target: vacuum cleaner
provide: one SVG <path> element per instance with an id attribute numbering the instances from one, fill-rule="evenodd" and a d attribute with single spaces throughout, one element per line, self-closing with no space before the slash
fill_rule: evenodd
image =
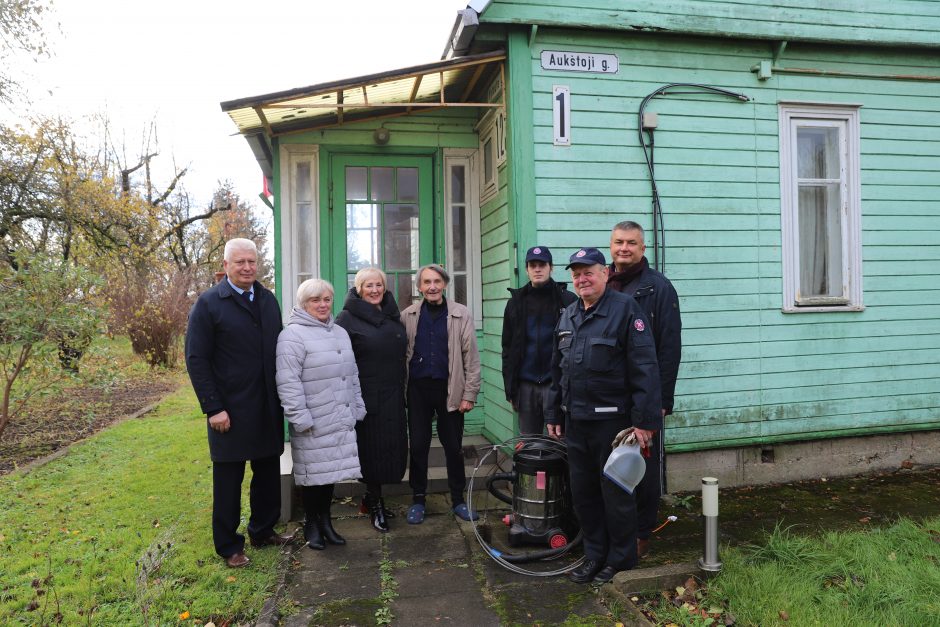
<path id="1" fill-rule="evenodd" d="M 514 548 L 526 545 L 541 545 L 546 548 L 532 550 L 507 552 L 490 545 L 479 532 L 483 521 L 474 523 L 473 529 L 477 540 L 489 556 L 508 570 L 529 576 L 546 577 L 561 575 L 580 565 L 584 558 L 548 571 L 528 569 L 519 565 L 528 562 L 557 560 L 581 543 L 582 536 L 579 525 L 573 511 L 567 465 L 567 449 L 565 443 L 545 436 L 519 436 L 495 445 L 479 461 L 469 479 L 467 490 L 467 504 L 471 509 L 477 470 L 486 466 L 491 455 L 496 456 L 512 453 L 513 471 L 492 474 L 485 482 L 490 495 L 512 506 L 512 512 L 502 519 L 509 528 L 508 545 Z M 499 488 L 507 484 L 513 488 L 510 494 Z"/>
<path id="2" fill-rule="evenodd" d="M 508 544 L 513 547 L 534 544 L 546 544 L 553 549 L 565 547 L 577 533 L 578 523 L 573 513 L 566 458 L 556 445 L 538 439 L 519 443 L 513 455 L 513 468 L 511 472 L 496 473 L 487 479 L 486 487 L 494 497 L 512 506 L 512 513 L 505 516 L 503 522 L 509 526 Z M 511 495 L 497 488 L 499 483 L 509 483 L 512 487 Z"/>

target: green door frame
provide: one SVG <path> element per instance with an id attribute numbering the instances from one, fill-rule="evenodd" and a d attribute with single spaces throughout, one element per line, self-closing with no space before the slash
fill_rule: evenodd
<path id="1" fill-rule="evenodd" d="M 419 249 L 418 254 L 419 265 L 430 263 L 434 260 L 435 245 L 437 233 L 434 208 L 434 158 L 430 155 L 387 155 L 335 153 L 330 156 L 328 189 L 329 197 L 325 203 L 321 203 L 321 225 L 329 225 L 324 231 L 322 256 L 325 273 L 337 291 L 334 307 L 335 312 L 341 311 L 347 284 L 347 264 L 346 167 L 395 167 L 418 168 Z"/>

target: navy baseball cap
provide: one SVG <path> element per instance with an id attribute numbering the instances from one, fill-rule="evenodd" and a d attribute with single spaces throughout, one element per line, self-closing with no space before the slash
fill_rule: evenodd
<path id="1" fill-rule="evenodd" d="M 566 267 L 566 270 L 575 265 L 591 265 L 598 264 L 606 266 L 606 261 L 602 252 L 595 248 L 590 247 L 579 250 L 570 256 L 569 263 Z"/>
<path id="2" fill-rule="evenodd" d="M 526 254 L 525 261 L 526 264 L 531 261 L 542 261 L 551 265 L 553 265 L 553 260 L 551 252 L 548 247 L 542 246 L 536 246 L 529 249 Z"/>

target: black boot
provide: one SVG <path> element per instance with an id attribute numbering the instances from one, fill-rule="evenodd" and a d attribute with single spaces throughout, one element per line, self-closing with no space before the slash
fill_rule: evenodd
<path id="1" fill-rule="evenodd" d="M 325 549 L 325 544 L 324 539 L 319 528 L 316 520 L 312 517 L 308 516 L 304 523 L 304 537 L 309 548 L 317 550 L 321 550 Z"/>
<path id="2" fill-rule="evenodd" d="M 336 532 L 332 525 L 331 518 L 329 513 L 318 514 L 316 518 L 316 525 L 318 528 L 320 533 L 328 543 L 336 545 L 345 545 L 346 543 L 345 539 Z"/>
<path id="3" fill-rule="evenodd" d="M 389 532 L 389 526 L 386 519 L 387 517 L 383 499 L 380 497 L 371 499 L 370 508 L 370 515 L 372 526 L 378 531 L 384 533 Z"/>

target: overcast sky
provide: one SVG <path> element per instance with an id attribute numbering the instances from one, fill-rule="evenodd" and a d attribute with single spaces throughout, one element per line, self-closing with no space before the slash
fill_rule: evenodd
<path id="1" fill-rule="evenodd" d="M 467 0 L 346 0 L 338 3 L 319 0 L 56 0 L 53 17 L 61 26 L 47 30 L 53 57 L 36 63 L 22 63 L 17 74 L 25 76 L 33 100 L 32 111 L 67 114 L 71 119 L 106 111 L 116 131 L 123 132 L 129 155 L 137 155 L 142 130 L 156 119 L 161 153 L 157 162 L 168 176 L 173 158 L 179 166 L 191 166 L 183 183 L 201 206 L 208 203 L 219 179 L 232 179 L 243 198 L 256 200 L 261 188 L 261 173 L 244 139 L 235 134 L 235 126 L 219 106 L 219 102 L 439 60 L 458 10 L 467 7 Z M 18 115 L 28 114 L 27 107 L 19 107 Z"/>

